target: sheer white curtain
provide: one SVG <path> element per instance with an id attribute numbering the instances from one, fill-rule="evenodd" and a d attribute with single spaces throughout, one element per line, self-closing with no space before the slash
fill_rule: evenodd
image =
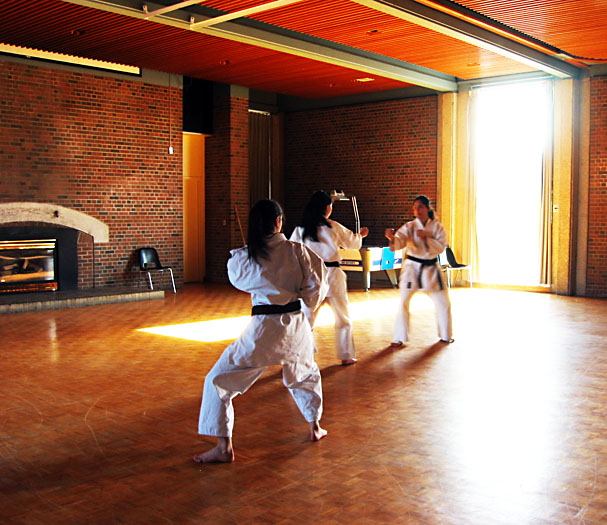
<path id="1" fill-rule="evenodd" d="M 473 137 L 474 107 L 472 103 L 472 92 L 468 90 L 462 90 L 457 95 L 457 112 L 455 128 L 456 144 L 456 162 L 450 206 L 450 228 L 449 232 L 450 244 L 459 262 L 471 265 L 472 281 L 478 281 L 478 259 L 476 225 L 476 213 L 477 191 L 474 165 L 473 161 L 475 148 Z"/>

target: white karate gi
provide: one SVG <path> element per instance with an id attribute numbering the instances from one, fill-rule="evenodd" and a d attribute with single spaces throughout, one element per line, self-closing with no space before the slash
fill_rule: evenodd
<path id="1" fill-rule="evenodd" d="M 349 360 L 355 358 L 355 351 L 352 327 L 348 311 L 347 278 L 345 272 L 339 267 L 328 267 L 328 280 L 329 290 L 327 294 L 327 300 L 335 315 L 335 333 L 336 355 L 338 360 Z M 354 233 L 336 221 L 327 219 L 332 228 L 322 225 L 318 228 L 317 236 L 320 241 L 316 242 L 309 237 L 303 240 L 304 228 L 300 227 L 295 228 L 290 239 L 296 242 L 302 242 L 316 253 L 326 262 L 340 261 L 339 248 L 360 249 L 362 244 L 362 238 L 360 234 Z M 318 311 L 304 307 L 304 312 L 313 328 Z"/>
<path id="2" fill-rule="evenodd" d="M 451 307 L 446 284 L 439 269 L 437 264 L 423 267 L 421 263 L 406 259 L 403 263 L 400 275 L 400 303 L 394 326 L 394 341 L 406 342 L 409 338 L 409 304 L 412 296 L 417 290 L 426 292 L 432 299 L 435 306 L 439 338 L 446 341 L 451 339 L 452 333 Z M 406 255 L 415 257 L 419 259 L 434 259 L 447 247 L 447 237 L 444 228 L 438 221 L 429 219 L 425 225 L 417 218 L 400 227 L 395 234 L 395 240 L 389 244 L 392 251 L 406 248 Z M 420 239 L 415 233 L 418 229 L 424 229 L 432 234 L 430 238 Z M 419 284 L 420 268 L 421 270 L 421 288 Z"/>
<path id="3" fill-rule="evenodd" d="M 301 413 L 309 423 L 319 420 L 322 413 L 322 389 L 320 372 L 314 358 L 316 350 L 310 326 L 302 310 L 281 314 L 255 315 L 241 336 L 226 348 L 205 379 L 198 429 L 199 434 L 221 437 L 232 437 L 234 414 L 232 399 L 237 395 L 246 392 L 269 365 L 283 365 L 283 383 L 289 390 Z M 317 308 L 326 294 L 326 269 L 323 262 L 318 256 L 301 244 L 288 241 L 282 233 L 277 233 L 268 238 L 269 259 L 260 259 L 260 264 L 248 258 L 247 247 L 232 250 L 228 265 L 229 280 L 237 288 L 251 294 L 252 305 L 284 305 L 299 299 L 311 309 Z"/>

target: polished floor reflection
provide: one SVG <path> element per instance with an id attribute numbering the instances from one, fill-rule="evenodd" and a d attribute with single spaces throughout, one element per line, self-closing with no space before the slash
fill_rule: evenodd
<path id="1" fill-rule="evenodd" d="M 205 323 L 188 336 L 174 326 L 247 316 L 250 298 L 226 286 L 192 285 L 158 300 L 47 311 L 0 315 L 0 518 L 2 523 L 282 523 L 600 524 L 607 520 L 607 300 L 559 297 L 547 294 L 460 288 L 452 291 L 455 344 L 438 344 L 432 302 L 421 294 L 412 303 L 412 341 L 402 349 L 388 348 L 398 293 L 390 289 L 351 292 L 358 364 L 346 368 L 336 364 L 330 318 L 315 330 L 325 397 L 325 413 L 322 422 L 330 434 L 319 443 L 307 443 L 307 427 L 284 388 L 278 368 L 271 368 L 245 395 L 236 399 L 235 463 L 228 465 L 197 465 L 190 458 L 211 446 L 213 440 L 195 435 L 203 377 L 241 324 L 212 335 Z M 167 336 L 139 330 L 169 326 L 178 331 Z"/>

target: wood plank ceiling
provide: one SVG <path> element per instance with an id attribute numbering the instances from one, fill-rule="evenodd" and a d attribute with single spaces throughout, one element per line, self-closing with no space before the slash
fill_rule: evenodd
<path id="1" fill-rule="evenodd" d="M 327 98 L 394 89 L 416 85 L 439 91 L 456 90 L 458 81 L 544 70 L 561 77 L 571 75 L 593 63 L 607 61 L 607 3 L 590 0 L 551 1 L 547 0 L 462 0 L 458 3 L 445 0 L 393 0 L 389 2 L 370 0 L 210 0 L 202 2 L 178 2 L 170 0 L 147 5 L 147 13 L 140 2 L 129 0 L 14 0 L 0 5 L 0 43 L 107 61 L 308 98 Z M 237 12 L 233 19 L 208 20 Z M 164 12 L 157 11 L 167 6 L 181 7 Z M 242 11 L 261 6 L 258 11 Z"/>

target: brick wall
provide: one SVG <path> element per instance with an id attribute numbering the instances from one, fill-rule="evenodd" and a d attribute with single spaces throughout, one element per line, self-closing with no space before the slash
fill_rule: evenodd
<path id="1" fill-rule="evenodd" d="M 206 281 L 220 283 L 228 282 L 226 264 L 229 257 L 229 250 L 244 245 L 238 220 L 239 217 L 245 239 L 246 237 L 249 202 L 248 165 L 248 99 L 231 96 L 228 92 L 215 97 L 213 118 L 214 124 L 214 134 L 207 138 L 205 144 L 206 242 Z"/>
<path id="2" fill-rule="evenodd" d="M 399 227 L 403 222 L 412 218 L 412 201 L 419 193 L 426 194 L 434 203 L 437 192 L 437 97 L 430 96 L 344 107 L 291 113 L 286 116 L 286 200 L 285 204 L 286 220 L 285 230 L 288 235 L 299 220 L 306 201 L 315 190 L 340 190 L 357 197 L 361 224 L 371 229 L 367 245 L 388 245 L 383 233 L 386 227 Z M 334 205 L 334 218 L 350 228 L 354 227 L 352 207 L 348 202 L 339 202 Z"/>
<path id="3" fill-rule="evenodd" d="M 110 239 L 108 243 L 95 244 L 95 286 L 100 287 L 111 285 L 141 283 L 138 273 L 132 268 L 135 249 L 147 245 L 156 246 L 164 263 L 173 265 L 178 283 L 183 282 L 183 270 L 181 90 L 147 84 L 134 80 L 124 80 L 18 63 L 0 62 L 0 202 L 32 201 L 58 204 L 90 215 L 109 225 Z M 93 287 L 93 245 L 90 236 L 80 235 L 79 287 Z M 169 140 L 174 148 L 174 155 L 168 155 Z"/>
<path id="4" fill-rule="evenodd" d="M 607 296 L 607 150 L 607 76 L 591 78 L 590 95 L 591 99 L 590 103 L 591 113 L 590 118 L 589 215 L 587 265 L 587 281 L 586 296 Z"/>
<path id="5" fill-rule="evenodd" d="M 0 61 L 0 202 L 29 201 L 54 203 L 86 213 L 109 225 L 110 242 L 93 246 L 91 236 L 79 235 L 79 284 L 82 288 L 141 282 L 133 266 L 135 249 L 144 245 L 157 246 L 164 261 L 174 266 L 179 285 L 183 279 L 181 91 L 143 83 L 24 64 Z M 436 199 L 437 99 L 432 96 L 346 107 L 289 113 L 285 119 L 285 231 L 288 235 L 299 220 L 306 200 L 315 189 L 339 189 L 358 198 L 361 223 L 371 229 L 368 245 L 386 245 L 383 230 L 388 226 L 398 226 L 411 217 L 411 202 L 419 192 Z M 215 282 L 226 282 L 225 264 L 230 249 L 243 244 L 235 212 L 237 208 L 244 232 L 248 210 L 248 100 L 227 95 L 215 100 L 215 134 L 206 140 L 207 280 Z M 587 292 L 588 296 L 607 296 L 607 127 L 607 76 L 591 79 L 590 181 Z M 334 218 L 352 228 L 354 224 L 349 202 L 335 204 Z M 174 148 L 174 155 L 167 154 L 170 139 Z"/>

